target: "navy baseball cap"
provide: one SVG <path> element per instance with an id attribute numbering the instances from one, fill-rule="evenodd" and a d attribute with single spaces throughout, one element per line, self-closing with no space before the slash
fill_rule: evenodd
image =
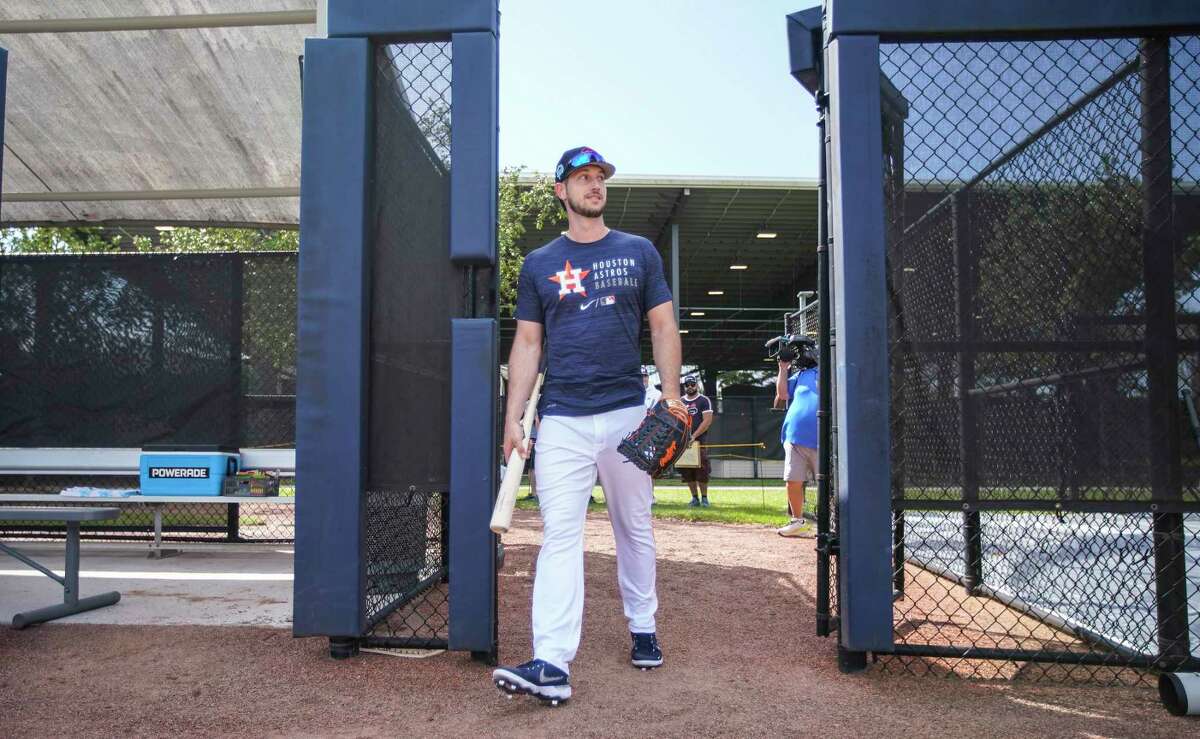
<path id="1" fill-rule="evenodd" d="M 615 172 L 615 167 L 604 159 L 602 155 L 589 147 L 578 147 L 567 150 L 562 155 L 555 169 L 555 182 L 564 182 L 574 170 L 590 165 L 597 165 L 605 172 L 605 179 L 611 178 Z"/>
<path id="2" fill-rule="evenodd" d="M 689 376 L 684 378 L 683 383 L 684 385 L 693 384 L 698 384 L 698 379 L 694 376 Z"/>

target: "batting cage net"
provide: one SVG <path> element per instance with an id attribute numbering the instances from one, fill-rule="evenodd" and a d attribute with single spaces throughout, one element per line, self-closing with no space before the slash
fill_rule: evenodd
<path id="1" fill-rule="evenodd" d="M 151 444 L 198 444 L 253 448 L 295 448 L 296 252 L 212 252 L 15 255 L 0 256 L 0 448 L 137 448 Z M 294 538 L 292 506 L 267 502 L 238 505 L 176 504 L 163 507 L 164 540 L 284 541 Z M 88 473 L 85 468 L 59 475 L 13 474 L 0 468 L 0 493 L 56 495 L 67 487 L 139 488 L 139 478 Z M 147 540 L 153 536 L 152 513 L 128 507 L 120 518 L 83 527 L 84 538 Z M 0 533 L 28 537 L 61 537 L 65 530 L 59 522 L 0 522 Z M 294 495 L 294 482 L 284 479 L 281 494 Z"/>
<path id="2" fill-rule="evenodd" d="M 446 258 L 449 235 L 451 96 L 451 42 L 380 44 L 375 50 L 375 170 L 373 180 L 368 422 L 369 426 L 368 478 L 363 559 L 365 582 L 366 645 L 405 647 L 446 647 L 449 619 L 447 559 L 450 415 L 450 318 L 464 314 L 467 286 L 462 272 Z M 462 285 L 460 292 L 446 287 Z"/>
<path id="3" fill-rule="evenodd" d="M 1167 38 L 888 44 L 881 51 L 889 308 L 895 581 L 894 655 L 883 660 L 889 670 L 999 677 L 1021 676 L 1129 682 L 1145 680 L 1145 671 L 1200 668 L 1200 431 L 1194 400 L 1200 381 L 1200 37 Z"/>

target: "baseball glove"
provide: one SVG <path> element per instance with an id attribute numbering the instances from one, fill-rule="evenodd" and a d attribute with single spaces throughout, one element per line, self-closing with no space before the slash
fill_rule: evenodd
<path id="1" fill-rule="evenodd" d="M 618 451 L 631 462 L 655 479 L 667 473 L 686 448 L 690 439 L 690 418 L 685 404 L 677 399 L 661 401 L 649 410 L 639 426 L 627 435 L 618 446 Z"/>

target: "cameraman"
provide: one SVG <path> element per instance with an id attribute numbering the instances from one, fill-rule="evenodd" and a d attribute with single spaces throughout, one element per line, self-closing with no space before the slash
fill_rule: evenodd
<path id="1" fill-rule="evenodd" d="M 819 405 L 818 390 L 819 376 L 810 341 L 804 340 L 800 346 L 790 342 L 779 354 L 776 386 L 775 409 L 788 408 L 781 430 L 781 441 L 785 451 L 784 474 L 791 517 L 790 523 L 776 531 L 779 535 L 787 537 L 813 537 L 814 531 L 812 523 L 804 518 L 805 488 L 807 480 L 814 480 L 817 469 L 818 430 L 817 413 Z"/>

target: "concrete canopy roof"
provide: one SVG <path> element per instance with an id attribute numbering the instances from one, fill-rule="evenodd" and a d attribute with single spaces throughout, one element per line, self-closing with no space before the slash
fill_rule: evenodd
<path id="1" fill-rule="evenodd" d="M 797 308 L 797 291 L 816 289 L 817 191 L 815 180 L 794 179 L 625 176 L 618 174 L 609 183 L 605 222 L 610 227 L 646 237 L 658 247 L 670 283 L 671 275 L 671 222 L 679 223 L 680 324 L 683 331 L 684 363 L 717 370 L 770 368 L 763 360 L 763 342 L 783 332 L 782 315 Z M 538 230 L 531 219 L 518 246 L 524 254 L 556 237 L 565 226 L 563 222 Z M 507 320 L 502 328 L 502 338 L 509 340 L 515 324 Z M 773 239 L 758 238 L 760 232 L 777 234 Z M 746 265 L 746 270 L 730 270 L 733 264 Z M 526 183 L 540 176 L 525 175 Z M 653 363 L 649 353 L 643 361 Z"/>
<path id="2" fill-rule="evenodd" d="M 0 6 L 0 46 L 9 50 L 1 224 L 164 224 L 293 226 L 297 225 L 301 112 L 299 62 L 305 36 L 315 35 L 315 0 L 96 0 L 86 3 L 49 3 L 42 0 L 6 0 Z M 121 25 L 219 25 L 145 30 L 63 30 L 65 18 L 90 29 L 121 18 Z"/>

